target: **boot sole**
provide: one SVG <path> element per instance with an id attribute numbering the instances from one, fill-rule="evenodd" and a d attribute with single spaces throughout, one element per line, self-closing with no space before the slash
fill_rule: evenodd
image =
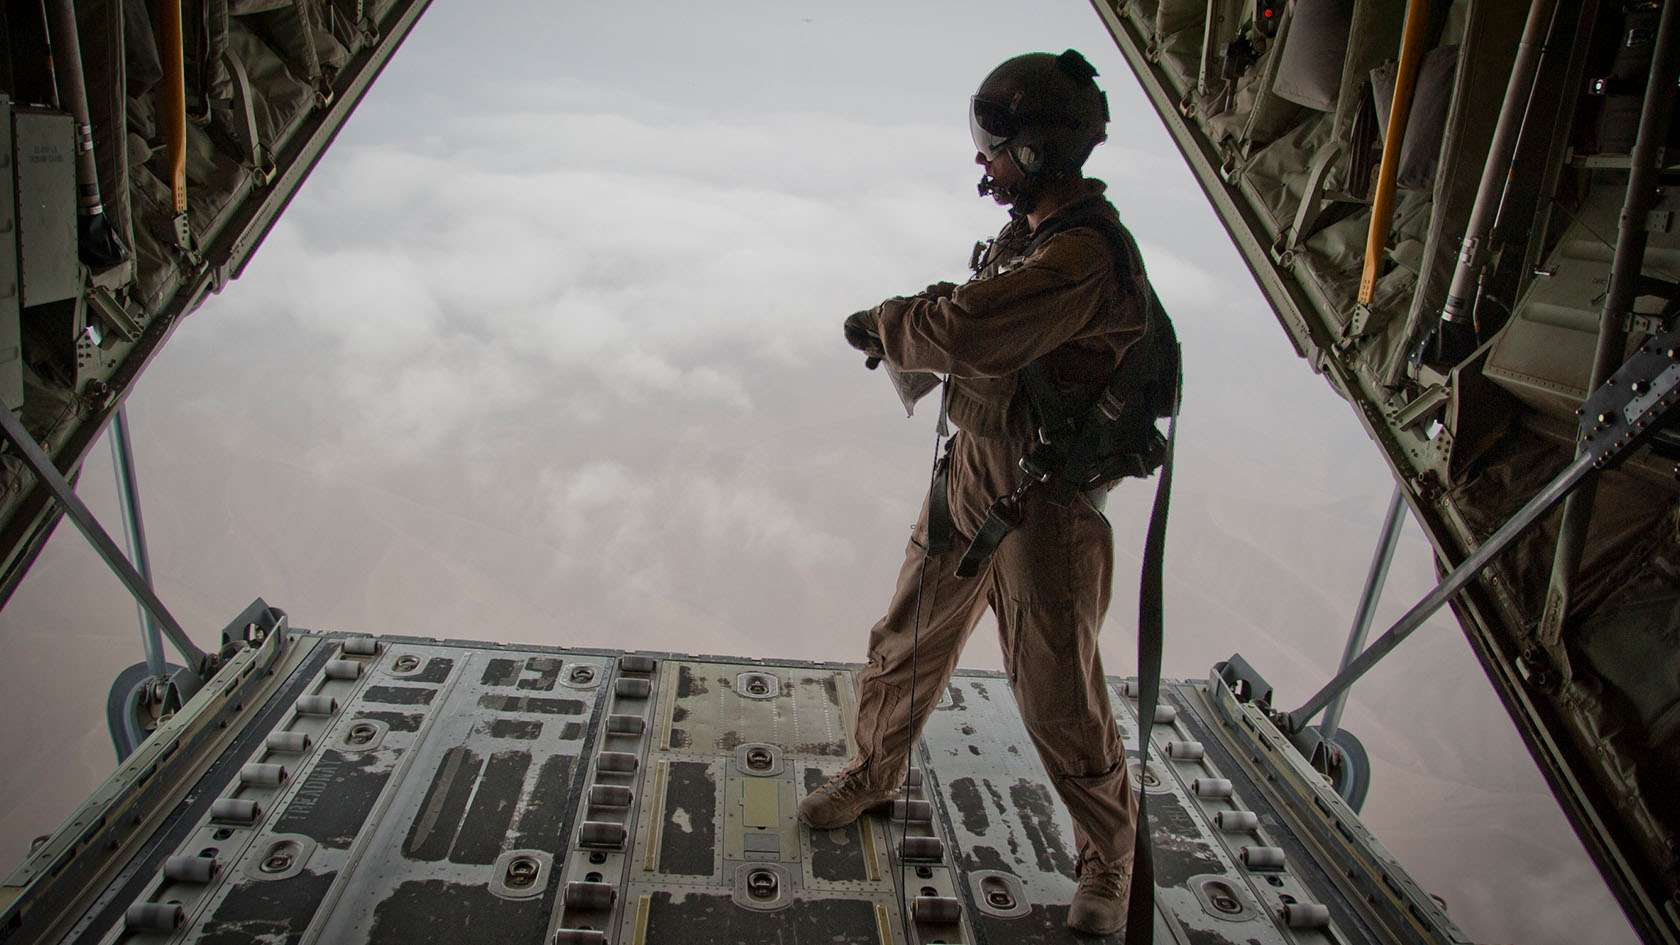
<path id="1" fill-rule="evenodd" d="M 851 825 L 867 814 L 883 810 L 890 809 L 893 798 L 877 802 L 861 810 L 849 819 L 843 821 L 827 824 L 819 824 L 808 818 L 803 811 L 798 812 L 797 819 L 806 826 L 815 830 L 832 830 L 841 829 Z"/>

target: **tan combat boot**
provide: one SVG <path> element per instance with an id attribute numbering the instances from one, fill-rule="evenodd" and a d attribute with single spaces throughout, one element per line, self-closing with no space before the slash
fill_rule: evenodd
<path id="1" fill-rule="evenodd" d="M 1080 854 L 1076 867 L 1078 886 L 1070 907 L 1066 925 L 1074 931 L 1094 935 L 1110 935 L 1121 931 L 1126 924 L 1128 898 L 1131 877 L 1129 869 L 1110 865 L 1093 852 L 1087 851 Z"/>
<path id="2" fill-rule="evenodd" d="M 813 790 L 800 801 L 798 811 L 800 820 L 814 829 L 836 829 L 849 825 L 867 811 L 890 803 L 897 792 L 897 785 L 877 787 L 869 769 L 865 767 L 841 772 Z"/>

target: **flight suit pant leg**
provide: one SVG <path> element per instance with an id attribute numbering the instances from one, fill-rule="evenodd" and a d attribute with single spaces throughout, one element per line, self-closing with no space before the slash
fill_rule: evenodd
<path id="1" fill-rule="evenodd" d="M 858 752 L 849 769 L 868 769 L 877 788 L 901 782 L 913 743 L 937 704 L 957 664 L 962 648 L 985 608 L 987 581 L 981 578 L 960 579 L 954 576 L 961 549 L 928 556 L 920 540 L 925 531 L 919 527 L 907 548 L 899 576 L 885 615 L 874 625 L 869 637 L 868 664 L 858 675 L 855 735 Z M 917 628 L 918 582 L 920 586 L 920 624 Z"/>
<path id="2" fill-rule="evenodd" d="M 1094 853 L 1110 864 L 1129 871 L 1135 837 L 1136 801 L 1130 782 L 1123 743 L 1111 707 L 1097 638 L 1110 600 L 1113 563 L 1112 532 L 1105 517 L 1079 498 L 1065 509 L 1045 503 L 1001 544 L 991 565 L 990 600 L 998 618 L 1007 673 L 1024 722 L 1054 786 L 1071 815 L 1079 853 Z"/>

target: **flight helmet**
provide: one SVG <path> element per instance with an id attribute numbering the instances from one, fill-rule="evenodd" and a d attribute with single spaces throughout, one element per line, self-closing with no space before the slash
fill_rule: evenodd
<path id="1" fill-rule="evenodd" d="M 1045 181 L 1076 175 L 1096 145 L 1105 139 L 1109 113 L 1106 97 L 1093 80 L 1097 70 L 1077 51 L 1070 49 L 1060 54 L 1031 53 L 1013 57 L 993 69 L 970 101 L 969 124 L 976 148 L 990 161 L 1005 153 L 1023 178 L 1019 184 L 1004 185 L 989 175 L 983 176 L 979 185 L 980 195 L 996 195 L 1001 202 L 1013 203 L 1017 212 L 1024 212 Z"/>

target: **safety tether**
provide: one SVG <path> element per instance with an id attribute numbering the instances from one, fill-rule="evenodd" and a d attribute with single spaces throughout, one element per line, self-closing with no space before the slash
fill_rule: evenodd
<path id="1" fill-rule="evenodd" d="M 1132 877 L 1127 908 L 1126 945 L 1153 945 L 1154 877 L 1151 835 L 1146 807 L 1148 794 L 1141 782 L 1149 763 L 1151 731 L 1159 693 L 1164 634 L 1164 590 L 1163 573 L 1166 530 L 1169 509 L 1177 415 L 1182 392 L 1182 375 L 1179 377 L 1172 416 L 1168 420 L 1165 451 L 1147 531 L 1140 576 L 1138 631 L 1138 739 L 1139 775 L 1137 816 Z"/>

